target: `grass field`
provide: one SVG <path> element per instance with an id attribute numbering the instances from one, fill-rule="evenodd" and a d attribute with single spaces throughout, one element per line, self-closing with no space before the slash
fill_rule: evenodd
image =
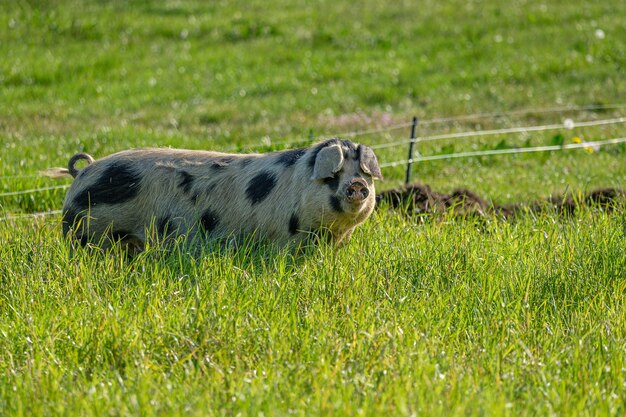
<path id="1" fill-rule="evenodd" d="M 326 244 L 299 255 L 271 248 L 206 248 L 201 257 L 190 256 L 186 247 L 152 247 L 130 262 L 116 249 L 107 256 L 71 249 L 62 238 L 59 216 L 6 220 L 7 215 L 60 210 L 65 190 L 0 196 L 0 415 L 114 415 L 503 415 L 622 415 L 626 414 L 626 209 L 622 203 L 612 212 L 586 206 L 567 218 L 554 213 L 526 214 L 511 221 L 444 216 L 412 218 L 382 207 L 340 251 Z M 130 147 L 154 146 L 243 151 L 280 149 L 283 142 L 354 131 L 390 128 L 417 116 L 424 120 L 457 115 L 555 107 L 616 104 L 626 99 L 626 6 L 625 2 L 429 1 L 114 1 L 1 1 L 0 5 L 0 194 L 70 183 L 35 176 L 41 169 L 65 165 L 70 156 L 82 150 L 98 157 Z M 626 146 L 616 145 L 589 152 L 585 150 L 425 162 L 415 167 L 414 178 L 444 192 L 463 186 L 496 203 L 527 201 L 557 193 L 626 186 Z M 604 126 L 420 143 L 418 150 L 425 155 L 590 140 L 626 137 L 624 122 Z M 626 117 L 624 107 L 581 111 L 532 113 L 420 125 L 420 135 L 590 120 Z M 354 139 L 373 146 L 408 138 L 408 128 L 362 135 Z M 403 167 L 385 169 L 381 190 L 402 184 Z M 382 163 L 406 158 L 405 145 L 377 151 Z"/>

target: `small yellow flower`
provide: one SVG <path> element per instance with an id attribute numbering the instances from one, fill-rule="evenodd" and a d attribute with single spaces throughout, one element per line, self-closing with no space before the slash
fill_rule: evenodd
<path id="1" fill-rule="evenodd" d="M 576 136 L 572 138 L 572 142 L 576 144 L 580 144 L 585 142 L 580 137 Z M 596 152 L 595 151 L 599 149 L 594 149 L 594 147 L 590 146 L 584 147 L 584 149 L 589 154 Z"/>

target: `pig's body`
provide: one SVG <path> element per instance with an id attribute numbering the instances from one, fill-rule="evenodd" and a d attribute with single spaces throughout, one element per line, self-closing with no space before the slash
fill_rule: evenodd
<path id="1" fill-rule="evenodd" d="M 92 163 L 80 172 L 73 167 L 76 157 L 71 160 L 69 170 L 76 178 L 64 201 L 63 230 L 65 235 L 71 234 L 83 244 L 100 242 L 105 247 L 118 239 L 140 250 L 148 236 L 170 237 L 183 234 L 192 239 L 199 237 L 219 238 L 250 237 L 275 242 L 281 245 L 302 240 L 322 229 L 328 230 L 332 239 L 339 243 L 347 241 L 356 226 L 364 221 L 374 209 L 375 199 L 373 179 L 381 177 L 377 160 L 370 148 L 347 141 L 331 140 L 312 147 L 266 154 L 227 154 L 211 152 L 168 149 L 135 149 L 114 154 Z"/>

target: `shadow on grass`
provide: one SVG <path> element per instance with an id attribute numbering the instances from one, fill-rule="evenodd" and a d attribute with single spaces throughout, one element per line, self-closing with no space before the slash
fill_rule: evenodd
<path id="1" fill-rule="evenodd" d="M 147 269 L 166 269 L 166 275 L 185 279 L 194 284 L 198 278 L 213 275 L 206 270 L 220 270 L 214 274 L 221 277 L 252 276 L 267 273 L 272 273 L 277 270 L 290 272 L 299 270 L 304 262 L 313 257 L 322 256 L 329 251 L 333 251 L 337 248 L 326 239 L 324 233 L 312 234 L 310 238 L 297 245 L 280 246 L 271 242 L 256 239 L 252 236 L 244 238 L 218 239 L 203 237 L 189 239 L 187 235 L 164 238 L 148 238 L 142 250 L 138 250 L 121 240 L 105 240 L 95 243 L 88 243 L 84 246 L 77 240 L 72 239 L 66 240 L 69 258 L 76 263 L 81 263 L 122 276 L 127 283 L 132 285 L 146 275 Z"/>

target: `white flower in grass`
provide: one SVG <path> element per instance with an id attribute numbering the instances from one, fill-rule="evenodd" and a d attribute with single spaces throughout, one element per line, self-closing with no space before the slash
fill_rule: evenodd
<path id="1" fill-rule="evenodd" d="M 598 39 L 605 39 L 605 32 L 601 29 L 596 29 L 595 33 L 595 37 Z"/>
<path id="2" fill-rule="evenodd" d="M 566 129 L 570 129 L 570 130 L 574 128 L 575 127 L 575 123 L 571 118 L 570 120 L 569 118 L 564 120 L 563 124 Z"/>

